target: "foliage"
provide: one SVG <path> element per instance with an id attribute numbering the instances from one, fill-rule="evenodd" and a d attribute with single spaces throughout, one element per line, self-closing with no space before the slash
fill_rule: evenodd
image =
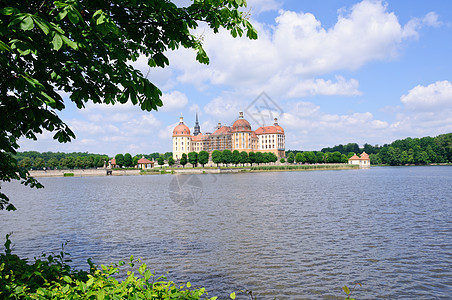
<path id="1" fill-rule="evenodd" d="M 208 163 L 209 159 L 209 153 L 206 151 L 200 151 L 198 155 L 198 161 L 202 166 L 203 168 L 204 166 L 204 165 Z"/>
<path id="2" fill-rule="evenodd" d="M 175 162 L 172 156 L 168 158 L 168 164 L 169 166 L 173 166 L 175 163 Z"/>
<path id="3" fill-rule="evenodd" d="M 74 173 L 64 173 L 64 175 L 62 176 L 67 177 L 73 177 L 74 175 Z"/>
<path id="4" fill-rule="evenodd" d="M 280 161 L 281 163 L 285 163 L 286 162 L 285 158 L 281 158 Z"/>
<path id="5" fill-rule="evenodd" d="M 132 157 L 130 153 L 126 153 L 124 156 L 124 166 L 127 167 L 132 167 L 134 166 Z"/>
<path id="6" fill-rule="evenodd" d="M 164 164 L 164 158 L 165 157 L 161 156 L 157 159 L 158 165 L 163 166 Z"/>
<path id="7" fill-rule="evenodd" d="M 118 165 L 120 167 L 124 166 L 124 155 L 122 154 L 117 154 L 115 157 L 116 165 Z"/>
<path id="8" fill-rule="evenodd" d="M 179 285 L 167 280 L 164 276 L 157 277 L 149 270 L 145 264 L 131 256 L 127 265 L 124 261 L 106 266 L 102 265 L 98 270 L 89 260 L 90 272 L 74 270 L 66 263 L 70 262 L 64 249 L 64 243 L 60 254 L 45 255 L 31 263 L 11 253 L 9 235 L 7 235 L 7 240 L 5 244 L 5 254 L 0 254 L 0 298 L 25 299 L 147 299 L 207 299 L 208 294 L 204 288 L 192 289 L 190 283 Z M 116 280 L 121 270 L 127 268 L 127 277 L 121 281 Z M 217 299 L 213 296 L 212 300 Z"/>
<path id="9" fill-rule="evenodd" d="M 254 162 L 258 164 L 259 166 L 259 164 L 264 162 L 264 158 L 262 153 L 260 152 L 256 152 L 254 158 Z"/>
<path id="10" fill-rule="evenodd" d="M 256 162 L 256 154 L 254 152 L 250 152 L 248 155 L 249 159 L 249 162 L 252 167 L 252 164 Z"/>
<path id="11" fill-rule="evenodd" d="M 249 162 L 249 156 L 247 152 L 246 151 L 242 151 L 240 154 L 240 164 L 241 162 L 244 167 L 244 164 Z"/>
<path id="12" fill-rule="evenodd" d="M 217 168 L 218 166 L 218 164 L 222 162 L 222 152 L 219 150 L 214 150 L 212 153 L 212 161 L 217 164 Z"/>
<path id="13" fill-rule="evenodd" d="M 185 166 L 186 165 L 188 161 L 187 160 L 187 155 L 184 153 L 183 152 L 181 159 L 180 158 L 180 163 L 184 168 Z"/>
<path id="14" fill-rule="evenodd" d="M 238 150 L 234 150 L 232 153 L 232 161 L 231 161 L 236 167 L 240 162 L 240 152 Z"/>
<path id="15" fill-rule="evenodd" d="M 6 153 L 15 154 L 19 146 L 18 142 L 21 137 L 37 140 L 37 135 L 45 130 L 54 133 L 54 138 L 60 142 L 69 142 L 75 135 L 56 113 L 65 109 L 65 104 L 58 90 L 68 93 L 68 98 L 79 108 L 84 108 L 87 102 L 111 104 L 130 102 L 147 111 L 157 110 L 162 104 L 162 93 L 145 75 L 130 64 L 142 55 L 147 57 L 149 67 L 164 67 L 170 64 L 165 54 L 182 46 L 197 51 L 196 60 L 202 63 L 208 63 L 209 59 L 202 45 L 202 39 L 192 34 L 202 21 L 216 33 L 223 27 L 234 37 L 242 36 L 245 30 L 247 38 L 256 39 L 257 33 L 241 9 L 247 2 L 240 0 L 216 0 L 194 1 L 184 8 L 168 0 L 145 0 L 129 1 L 101 0 L 97 1 L 79 0 L 40 1 L 36 0 L 2 0 L 0 10 L 0 123 L 0 181 L 23 180 L 24 184 L 39 187 L 37 181 L 29 177 L 29 173 L 18 166 L 16 160 Z M 0 209 L 7 205 L 9 199 L 1 193 Z"/>
<path id="16" fill-rule="evenodd" d="M 325 169 L 356 169 L 360 167 L 358 165 L 346 164 L 319 164 L 309 165 L 303 164 L 305 165 L 283 165 L 261 166 L 257 166 L 251 167 L 252 172 L 253 171 L 266 171 L 289 170 L 304 170 Z"/>
<path id="17" fill-rule="evenodd" d="M 188 161 L 189 161 L 191 165 L 192 163 L 193 168 L 196 167 L 197 167 L 198 159 L 198 154 L 195 152 L 191 152 L 189 153 L 188 154 Z"/>
<path id="18" fill-rule="evenodd" d="M 358 285 L 361 286 L 363 285 L 360 283 L 355 283 L 355 284 L 352 290 L 350 291 L 349 287 L 346 285 L 345 284 L 342 288 L 343 290 L 347 295 L 346 300 L 355 300 L 355 298 L 351 298 L 351 295 L 354 291 Z"/>
<path id="19" fill-rule="evenodd" d="M 289 153 L 289 155 L 287 161 L 289 163 L 294 163 L 295 159 L 295 156 L 293 152 Z"/>
<path id="20" fill-rule="evenodd" d="M 230 163 L 232 163 L 232 152 L 230 150 L 226 149 L 222 151 L 222 163 L 225 164 L 226 164 L 226 166 Z"/>

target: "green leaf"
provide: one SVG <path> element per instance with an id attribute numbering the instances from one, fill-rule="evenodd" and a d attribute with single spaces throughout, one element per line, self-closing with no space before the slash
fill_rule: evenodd
<path id="1" fill-rule="evenodd" d="M 235 299 L 236 297 L 235 291 L 234 293 L 233 291 L 230 295 L 231 300 L 232 299 Z"/>
<path id="2" fill-rule="evenodd" d="M 0 40 L 0 51 L 7 51 L 12 52 L 12 50 L 7 44 Z"/>
<path id="3" fill-rule="evenodd" d="M 61 37 L 60 35 L 56 33 L 54 36 L 53 41 L 52 39 L 53 49 L 58 51 L 62 46 L 63 42 Z"/>
<path id="4" fill-rule="evenodd" d="M 59 12 L 56 18 L 57 21 L 59 21 L 65 18 L 68 12 L 69 11 L 65 8 Z"/>
<path id="5" fill-rule="evenodd" d="M 11 15 L 18 9 L 11 7 L 4 7 L 4 8 L 0 10 L 0 14 L 7 15 Z"/>
<path id="6" fill-rule="evenodd" d="M 42 20 L 39 18 L 35 16 L 33 16 L 33 19 L 36 25 L 43 31 L 45 35 L 49 34 L 50 30 L 50 28 L 47 23 Z"/>
<path id="7" fill-rule="evenodd" d="M 100 290 L 97 294 L 97 300 L 103 300 L 105 297 L 105 292 L 104 290 Z"/>
<path id="8" fill-rule="evenodd" d="M 76 10 L 74 9 L 70 9 L 68 12 L 68 17 L 70 21 L 74 24 L 77 24 L 79 21 L 79 17 Z"/>
<path id="9" fill-rule="evenodd" d="M 191 283 L 189 282 L 188 281 L 186 285 L 188 289 L 189 288 L 191 287 Z"/>
<path id="10" fill-rule="evenodd" d="M 65 44 L 66 44 L 73 49 L 76 50 L 78 49 L 77 43 L 76 43 L 65 36 L 63 34 L 61 37 Z"/>
<path id="11" fill-rule="evenodd" d="M 350 294 L 350 292 L 349 288 L 345 285 L 343 287 L 344 292 L 348 295 Z"/>
<path id="12" fill-rule="evenodd" d="M 19 25 L 19 28 L 25 31 L 30 30 L 34 28 L 34 24 L 33 20 L 31 16 L 26 16 Z"/>

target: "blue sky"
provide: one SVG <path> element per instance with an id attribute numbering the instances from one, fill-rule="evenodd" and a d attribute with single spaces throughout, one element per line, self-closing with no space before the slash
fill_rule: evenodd
<path id="1" fill-rule="evenodd" d="M 379 1 L 304 1 L 248 0 L 251 21 L 259 32 L 259 40 L 251 41 L 246 38 L 233 38 L 225 31 L 215 35 L 202 24 L 195 33 L 203 38 L 211 63 L 207 66 L 195 62 L 195 51 L 183 49 L 168 53 L 171 65 L 164 69 L 152 69 L 148 78 L 162 89 L 164 106 L 157 112 L 144 112 L 130 105 L 89 105 L 80 111 L 67 100 L 66 108 L 60 115 L 74 131 L 77 137 L 72 143 L 60 144 L 52 139 L 52 133 L 43 133 L 37 141 L 22 139 L 20 151 L 85 151 L 112 155 L 129 152 L 133 154 L 171 151 L 171 135 L 181 113 L 190 129 L 194 126 L 195 112 L 199 114 L 202 132 L 211 132 L 218 122 L 230 124 L 238 117 L 238 111 L 242 109 L 254 129 L 262 125 L 271 125 L 273 117 L 278 117 L 280 125 L 286 130 L 286 149 L 319 150 L 324 147 L 351 142 L 381 144 L 408 137 L 434 136 L 452 131 L 452 2 L 447 0 Z M 257 109 L 265 104 L 259 96 L 263 92 L 271 99 L 266 102 L 270 108 L 256 115 Z M 132 64 L 144 73 L 148 72 L 146 57 Z"/>

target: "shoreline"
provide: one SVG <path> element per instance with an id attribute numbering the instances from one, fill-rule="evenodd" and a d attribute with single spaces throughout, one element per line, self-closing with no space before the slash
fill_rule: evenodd
<path id="1" fill-rule="evenodd" d="M 208 168 L 173 168 L 169 169 L 165 168 L 160 169 L 156 168 L 148 170 L 143 170 L 139 169 L 133 170 L 90 169 L 75 169 L 53 170 L 29 170 L 30 176 L 37 178 L 54 177 L 82 177 L 107 176 L 107 170 L 112 172 L 110 176 L 127 176 L 150 175 L 173 174 L 216 174 L 239 173 L 279 172 L 284 171 L 308 171 L 331 170 L 355 170 L 359 169 L 356 165 L 342 164 L 332 164 L 330 165 L 292 165 L 284 166 L 280 165 L 244 167 L 230 167 Z"/>

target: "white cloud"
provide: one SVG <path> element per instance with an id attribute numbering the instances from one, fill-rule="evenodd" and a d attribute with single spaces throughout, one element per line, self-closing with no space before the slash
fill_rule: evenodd
<path id="1" fill-rule="evenodd" d="M 251 12 L 253 14 L 258 14 L 262 12 L 278 10 L 281 6 L 282 5 L 280 1 L 270 0 L 247 0 L 247 7 Z"/>
<path id="2" fill-rule="evenodd" d="M 186 95 L 185 94 L 178 91 L 173 91 L 169 93 L 163 93 L 162 97 L 163 107 L 158 110 L 165 111 L 175 111 L 183 109 L 187 104 L 188 103 L 188 99 Z"/>
<path id="3" fill-rule="evenodd" d="M 319 79 L 315 79 L 305 80 L 301 81 L 294 86 L 287 92 L 287 96 L 296 98 L 309 96 L 320 95 L 330 95 L 353 96 L 363 95 L 358 89 L 359 85 L 358 81 L 355 79 L 346 80 L 343 76 L 336 76 L 336 82 L 329 80 Z"/>
<path id="4" fill-rule="evenodd" d="M 400 100 L 408 109 L 415 110 L 422 110 L 435 111 L 439 110 L 452 109 L 452 82 L 446 81 L 438 81 L 427 86 L 418 85 L 409 91 L 408 94 L 401 96 Z"/>
<path id="5" fill-rule="evenodd" d="M 177 76 L 177 82 L 193 84 L 200 90 L 204 90 L 210 85 L 228 86 L 234 88 L 238 93 L 254 91 L 254 95 L 264 91 L 287 97 L 325 95 L 344 95 L 348 96 L 361 95 L 357 79 L 347 79 L 338 75 L 335 81 L 321 78 L 322 76 L 343 70 L 355 70 L 372 61 L 390 60 L 396 58 L 404 41 L 417 38 L 419 29 L 424 26 L 438 26 L 438 16 L 432 12 L 420 19 L 411 19 L 404 27 L 400 24 L 395 14 L 387 10 L 387 6 L 380 1 L 365 0 L 341 12 L 336 23 L 330 28 L 326 28 L 313 14 L 284 10 L 280 10 L 274 26 L 268 26 L 252 19 L 253 24 L 259 32 L 259 40 L 249 40 L 245 38 L 234 39 L 226 30 L 222 30 L 216 35 L 204 27 L 199 28 L 195 34 L 203 35 L 205 49 L 212 62 L 207 66 L 196 63 L 194 51 L 185 49 L 169 53 L 172 68 Z"/>

